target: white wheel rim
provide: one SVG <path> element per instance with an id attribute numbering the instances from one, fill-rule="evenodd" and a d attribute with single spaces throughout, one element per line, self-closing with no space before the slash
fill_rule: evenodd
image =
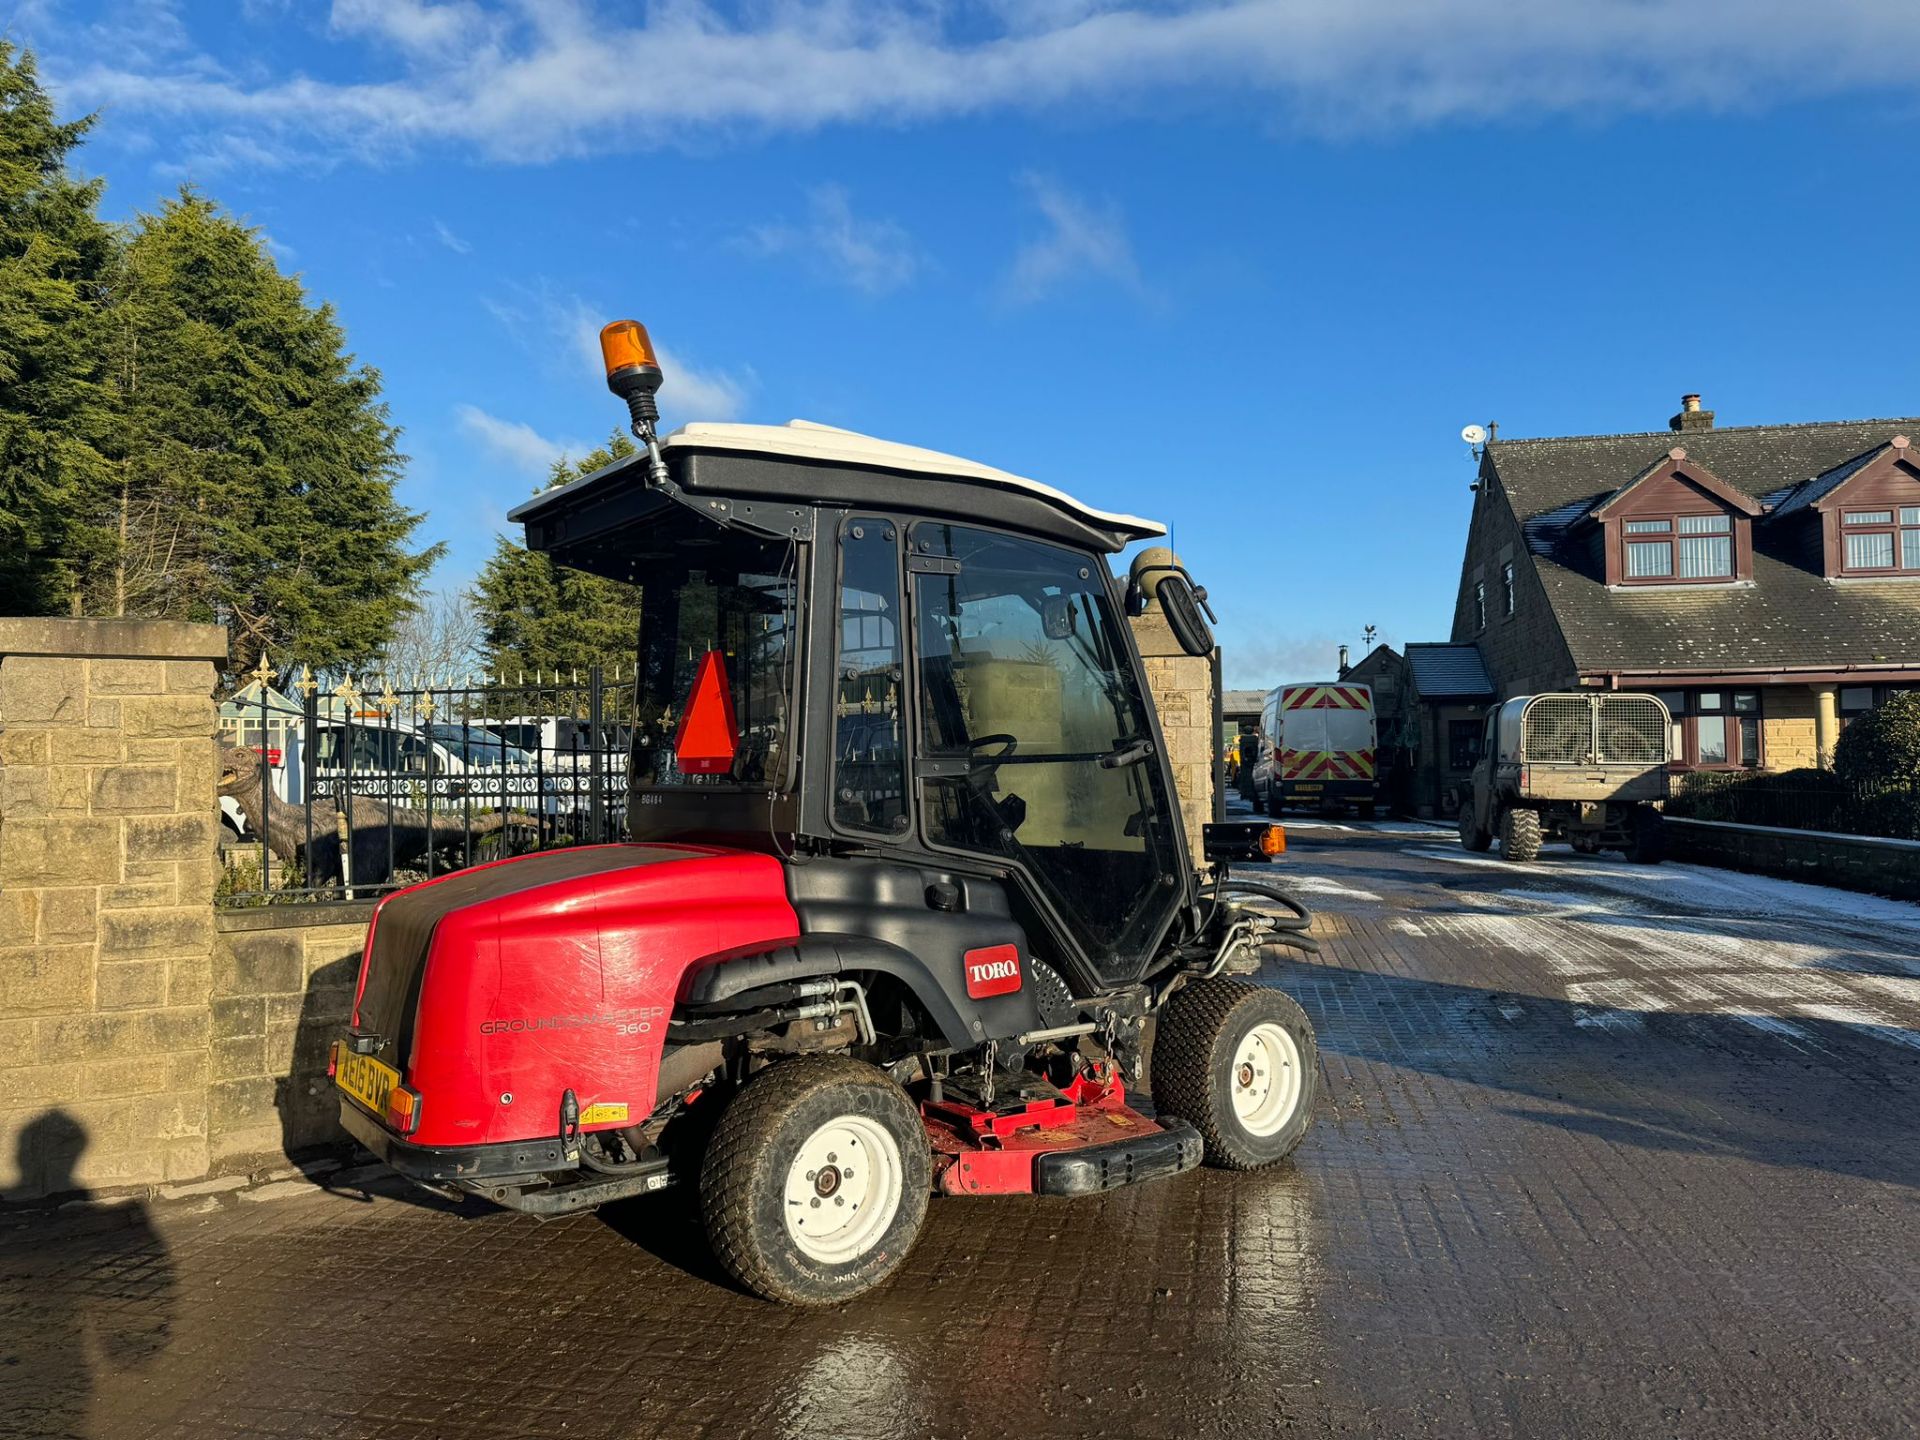
<path id="1" fill-rule="evenodd" d="M 841 1264 L 862 1256 L 882 1238 L 896 1216 L 904 1194 L 904 1168 L 897 1142 L 883 1126 L 865 1117 L 848 1115 L 828 1121 L 803 1140 L 785 1178 L 783 1205 L 788 1236 L 802 1253 L 822 1264 Z"/>
<path id="2" fill-rule="evenodd" d="M 1235 1053 L 1229 1083 L 1234 1116 L 1251 1135 L 1263 1138 L 1279 1132 L 1292 1118 L 1304 1088 L 1299 1049 L 1290 1034 L 1278 1023 L 1268 1022 L 1255 1026 L 1242 1040 Z"/>

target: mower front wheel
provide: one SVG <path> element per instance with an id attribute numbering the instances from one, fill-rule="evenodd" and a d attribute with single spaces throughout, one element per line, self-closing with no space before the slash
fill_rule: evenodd
<path id="1" fill-rule="evenodd" d="M 1298 1004 L 1282 992 L 1237 979 L 1218 978 L 1193 981 L 1175 993 L 1157 1019 L 1150 1080 L 1157 1111 L 1192 1122 L 1204 1139 L 1206 1162 L 1221 1168 L 1249 1171 L 1279 1162 L 1297 1147 L 1310 1127 L 1317 1086 L 1317 1045 L 1311 1023 Z"/>
<path id="2" fill-rule="evenodd" d="M 897 1085 L 871 1066 L 840 1057 L 804 1057 L 776 1064 L 752 1078 L 722 1113 L 702 1164 L 699 1194 L 709 1240 L 720 1263 L 742 1286 L 765 1298 L 802 1307 L 840 1303 L 884 1283 L 907 1257 L 924 1219 L 930 1192 L 931 1157 L 926 1132 L 911 1101 Z"/>

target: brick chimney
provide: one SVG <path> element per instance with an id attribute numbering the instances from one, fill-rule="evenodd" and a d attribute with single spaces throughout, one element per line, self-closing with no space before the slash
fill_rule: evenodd
<path id="1" fill-rule="evenodd" d="M 1669 420 L 1670 429 L 1675 432 L 1705 431 L 1714 429 L 1714 411 L 1701 409 L 1701 396 L 1697 394 L 1684 394 L 1681 400 L 1681 410 Z"/>

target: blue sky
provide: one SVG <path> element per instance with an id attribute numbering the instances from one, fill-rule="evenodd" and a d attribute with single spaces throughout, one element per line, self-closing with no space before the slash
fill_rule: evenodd
<path id="1" fill-rule="evenodd" d="M 263 229 L 284 265 L 337 307 L 357 355 L 379 368 L 411 462 L 402 495 L 451 548 L 435 586 L 462 584 L 553 454 L 597 442 L 623 418 L 596 371 L 591 334 L 605 318 L 640 317 L 666 352 L 668 418 L 813 419 L 982 458 L 1108 506 L 1163 518 L 1221 612 L 1229 684 L 1262 685 L 1330 670 L 1333 646 L 1373 624 L 1392 641 L 1446 638 L 1473 473 L 1459 427 L 1494 420 L 1507 436 L 1657 429 L 1693 389 L 1726 425 L 1920 412 L 1920 265 L 1920 7 L 1907 0 L 1530 0 L 757 0 L 611 5 L 353 0 L 176 5 L 0 0 L 0 27 L 34 48 L 65 106 L 104 112 L 81 164 L 109 179 L 108 211 L 122 217 L 190 181 Z"/>

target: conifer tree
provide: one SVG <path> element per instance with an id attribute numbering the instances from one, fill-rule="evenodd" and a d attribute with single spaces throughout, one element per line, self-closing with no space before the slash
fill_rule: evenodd
<path id="1" fill-rule="evenodd" d="M 92 125 L 91 117 L 62 124 L 38 78 L 33 57 L 0 39 L 0 614 L 64 613 L 73 606 L 78 557 L 98 547 L 102 537 L 85 529 L 90 497 L 103 482 L 106 468 L 97 446 L 110 425 L 99 350 L 99 316 L 114 249 L 113 234 L 97 217 L 101 183 L 74 178 L 67 160 Z"/>
<path id="2" fill-rule="evenodd" d="M 311 306 L 299 282 L 280 273 L 253 230 L 190 189 L 137 221 L 127 244 L 106 329 L 118 412 L 104 520 L 118 540 L 88 572 L 86 596 L 92 611 L 216 621 L 229 627 L 231 667 L 245 672 L 263 651 L 322 670 L 363 665 L 382 649 L 442 547 L 408 548 L 421 516 L 402 508 L 393 492 L 404 462 L 373 369 L 355 363 L 330 305 Z"/>
<path id="3" fill-rule="evenodd" d="M 632 666 L 637 645 L 640 593 L 636 587 L 555 564 L 550 557 L 503 536 L 474 585 L 474 599 L 485 626 L 484 646 L 491 670 L 512 680 L 519 673 L 566 671 L 592 664 Z M 546 488 L 564 484 L 635 452 L 634 442 L 616 430 L 605 444 L 575 463 L 564 459 L 555 462 Z"/>

